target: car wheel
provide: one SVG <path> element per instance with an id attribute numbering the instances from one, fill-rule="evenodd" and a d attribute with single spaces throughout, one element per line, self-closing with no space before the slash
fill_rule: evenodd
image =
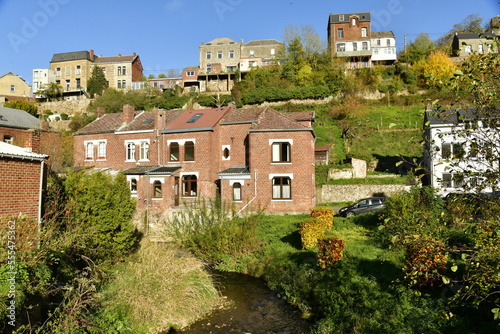
<path id="1" fill-rule="evenodd" d="M 354 212 L 350 211 L 349 211 L 345 213 L 346 218 L 347 217 L 351 217 L 355 215 Z"/>

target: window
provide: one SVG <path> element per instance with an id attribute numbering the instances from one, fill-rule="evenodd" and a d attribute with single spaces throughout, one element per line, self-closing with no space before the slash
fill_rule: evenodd
<path id="1" fill-rule="evenodd" d="M 186 175 L 182 177 L 182 192 L 183 196 L 189 197 L 193 197 L 197 196 L 197 179 L 196 175 Z"/>
<path id="2" fill-rule="evenodd" d="M 195 74 L 195 72 L 193 71 L 187 71 L 186 74 L 188 76 L 194 76 Z"/>
<path id="3" fill-rule="evenodd" d="M 212 69 L 211 64 L 207 64 L 207 73 L 210 73 Z"/>
<path id="4" fill-rule="evenodd" d="M 344 14 L 340 14 L 339 17 L 339 21 L 344 21 Z"/>
<path id="5" fill-rule="evenodd" d="M 472 45 L 468 44 L 470 45 L 466 45 L 465 52 L 470 53 L 472 52 Z"/>
<path id="6" fill-rule="evenodd" d="M 460 159 L 464 157 L 465 153 L 464 144 L 462 143 L 454 143 L 452 146 L 453 154 L 453 158 L 458 159 Z"/>
<path id="7" fill-rule="evenodd" d="M 145 141 L 144 141 L 140 143 L 140 160 L 149 160 L 149 143 Z"/>
<path id="8" fill-rule="evenodd" d="M 10 92 L 15 92 L 15 85 L 11 85 L 10 88 Z"/>
<path id="9" fill-rule="evenodd" d="M 187 122 L 188 123 L 194 123 L 204 114 L 202 113 L 197 113 L 191 117 Z"/>
<path id="10" fill-rule="evenodd" d="M 71 69 L 68 65 L 68 67 L 66 67 L 66 76 L 70 76 L 71 74 Z"/>
<path id="11" fill-rule="evenodd" d="M 76 88 L 79 89 L 81 88 L 81 80 L 82 79 L 78 78 L 76 80 Z"/>
<path id="12" fill-rule="evenodd" d="M 122 80 L 122 88 L 125 89 L 126 87 L 126 80 Z"/>
<path id="13" fill-rule="evenodd" d="M 275 49 L 274 48 L 270 50 L 270 53 L 273 57 L 275 54 Z"/>
<path id="14" fill-rule="evenodd" d="M 107 158 L 106 157 L 106 142 L 102 141 L 98 143 L 98 158 L 103 159 Z"/>
<path id="15" fill-rule="evenodd" d="M 217 53 L 217 57 L 218 59 L 222 59 L 223 58 L 223 54 L 222 51 L 218 51 Z"/>
<path id="16" fill-rule="evenodd" d="M 59 77 L 61 76 L 61 71 L 60 67 L 57 67 L 56 70 L 56 76 Z"/>
<path id="17" fill-rule="evenodd" d="M 291 179 L 288 177 L 274 177 L 272 180 L 272 198 L 275 199 L 291 199 Z"/>
<path id="18" fill-rule="evenodd" d="M 126 147 L 126 160 L 129 161 L 135 161 L 135 144 L 133 143 L 128 143 Z"/>
<path id="19" fill-rule="evenodd" d="M 229 58 L 232 58 L 230 59 L 234 58 L 234 50 L 230 50 L 229 53 Z"/>
<path id="20" fill-rule="evenodd" d="M 479 44 L 479 48 L 478 49 L 479 53 L 484 53 L 484 49 L 483 44 Z"/>
<path id="21" fill-rule="evenodd" d="M 170 161 L 179 161 L 179 144 L 176 142 L 172 142 L 170 145 L 169 150 L 170 148 Z"/>
<path id="22" fill-rule="evenodd" d="M 444 173 L 443 175 L 442 173 L 442 178 L 441 183 L 442 187 L 447 188 L 451 188 L 452 184 L 452 175 L 449 173 Z"/>
<path id="23" fill-rule="evenodd" d="M 239 182 L 237 182 L 233 184 L 233 201 L 240 201 L 242 200 L 242 196 L 241 185 Z"/>
<path id="24" fill-rule="evenodd" d="M 285 162 L 289 162 L 291 161 L 290 156 L 290 143 L 286 142 L 277 142 L 272 144 L 272 162 L 278 162 L 280 163 Z"/>
<path id="25" fill-rule="evenodd" d="M 117 88 L 121 88 L 121 80 L 117 80 Z M 156 82 L 155 83 L 156 85 Z"/>
<path id="26" fill-rule="evenodd" d="M 368 50 L 368 42 L 362 42 L 362 50 Z"/>
<path id="27" fill-rule="evenodd" d="M 34 78 L 38 78 L 39 76 L 39 71 L 34 71 L 33 74 L 34 72 L 33 76 Z"/>
<path id="28" fill-rule="evenodd" d="M 377 46 L 381 46 L 381 41 L 382 40 L 378 39 L 376 44 Z"/>
<path id="29" fill-rule="evenodd" d="M 379 53 L 379 49 L 378 48 L 374 48 L 373 51 L 374 54 L 378 54 Z"/>
<path id="30" fill-rule="evenodd" d="M 340 27 L 337 31 L 337 35 L 338 39 L 343 39 L 344 37 L 344 30 L 341 28 Z"/>
<path id="31" fill-rule="evenodd" d="M 70 89 L 70 80 L 66 80 L 66 90 L 69 91 Z"/>
<path id="32" fill-rule="evenodd" d="M 135 179 L 131 179 L 130 182 L 130 189 L 131 193 L 137 193 L 137 180 Z"/>
<path id="33" fill-rule="evenodd" d="M 337 52 L 345 52 L 345 43 L 337 43 Z"/>
<path id="34" fill-rule="evenodd" d="M 441 151 L 441 155 L 442 159 L 446 159 L 450 158 L 451 154 L 451 144 L 449 143 L 442 143 Z"/>
<path id="35" fill-rule="evenodd" d="M 225 160 L 228 160 L 230 156 L 230 151 L 228 147 L 225 147 L 223 150 L 223 156 Z"/>
<path id="36" fill-rule="evenodd" d="M 206 59 L 211 59 L 211 51 L 207 51 L 206 54 Z"/>
<path id="37" fill-rule="evenodd" d="M 13 137 L 8 135 L 5 135 L 4 138 L 4 142 L 9 144 L 13 144 Z"/>
<path id="38" fill-rule="evenodd" d="M 357 49 L 357 44 L 355 41 L 353 44 L 353 51 L 357 51 L 358 47 Z"/>
<path id="39" fill-rule="evenodd" d="M 127 70 L 126 66 L 123 66 L 122 69 L 122 75 L 126 75 L 127 73 L 126 74 Z"/>
<path id="40" fill-rule="evenodd" d="M 76 72 L 75 70 L 76 75 L 81 75 L 81 66 L 79 65 L 76 66 Z"/>
<path id="41" fill-rule="evenodd" d="M 162 186 L 161 182 L 157 180 L 158 181 L 154 181 L 153 186 L 153 197 L 156 198 L 161 198 L 162 196 Z"/>
<path id="42" fill-rule="evenodd" d="M 390 39 L 386 39 L 386 46 L 391 46 Z"/>
<path id="43" fill-rule="evenodd" d="M 120 75 L 118 76 L 122 75 L 122 67 L 120 66 L 118 66 L 117 75 Z"/>
<path id="44" fill-rule="evenodd" d="M 367 28 L 365 27 L 364 26 L 361 30 L 361 37 L 367 37 Z"/>
<path id="45" fill-rule="evenodd" d="M 250 50 L 250 57 L 254 57 L 254 50 Z"/>
<path id="46" fill-rule="evenodd" d="M 184 146 L 184 161 L 194 161 L 195 159 L 195 151 L 194 142 L 192 141 L 187 141 Z"/>
<path id="47" fill-rule="evenodd" d="M 357 25 L 357 21 L 356 18 L 352 18 L 351 22 L 352 26 L 356 26 Z"/>
<path id="48" fill-rule="evenodd" d="M 86 146 L 86 151 L 85 158 L 88 159 L 93 159 L 94 157 L 94 144 L 92 143 L 87 143 Z"/>

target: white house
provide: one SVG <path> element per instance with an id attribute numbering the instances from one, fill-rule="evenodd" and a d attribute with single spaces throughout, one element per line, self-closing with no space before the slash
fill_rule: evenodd
<path id="1" fill-rule="evenodd" d="M 43 86 L 48 84 L 51 83 L 55 83 L 56 81 L 55 77 L 55 73 L 53 70 L 49 69 L 33 69 L 32 74 L 32 83 L 33 81 L 32 89 L 32 93 L 36 98 L 37 96 L 37 91 L 42 89 L 44 88 Z"/>
<path id="2" fill-rule="evenodd" d="M 500 135 L 496 121 L 492 122 L 490 117 L 480 117 L 473 109 L 461 110 L 430 111 L 426 111 L 424 125 L 425 129 L 424 134 L 426 141 L 424 152 L 424 166 L 428 174 L 428 183 L 437 189 L 442 196 L 452 192 L 474 191 L 491 192 L 497 189 L 500 184 L 497 176 L 500 170 L 498 160 L 491 157 L 500 156 L 500 148 L 498 144 Z"/>

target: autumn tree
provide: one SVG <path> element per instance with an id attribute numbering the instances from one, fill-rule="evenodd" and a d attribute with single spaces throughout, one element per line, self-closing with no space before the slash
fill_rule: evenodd
<path id="1" fill-rule="evenodd" d="M 98 67 L 99 66 L 94 66 L 91 73 L 91 77 L 89 79 L 87 83 L 87 90 L 89 94 L 92 98 L 97 94 L 97 95 L 101 95 L 104 90 L 109 86 L 102 68 Z"/>
<path id="2" fill-rule="evenodd" d="M 452 78 L 454 73 L 456 69 L 456 65 L 452 61 L 444 52 L 439 51 L 435 51 L 429 55 L 426 59 L 422 59 L 414 65 L 414 70 L 421 75 L 426 85 L 433 88 L 440 88 L 444 87 L 447 82 Z"/>
<path id="3" fill-rule="evenodd" d="M 27 112 L 36 117 L 38 112 L 38 108 L 34 103 L 23 100 L 17 100 L 13 101 L 8 101 L 4 103 L 4 107 L 9 108 L 23 110 Z"/>

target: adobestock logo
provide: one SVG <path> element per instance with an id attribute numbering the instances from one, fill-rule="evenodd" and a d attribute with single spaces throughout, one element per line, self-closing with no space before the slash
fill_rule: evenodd
<path id="1" fill-rule="evenodd" d="M 38 34 L 39 30 L 48 24 L 51 18 L 55 17 L 58 13 L 60 9 L 60 5 L 64 5 L 70 2 L 70 0 L 40 0 L 38 3 L 41 9 L 36 12 L 29 18 L 25 16 L 21 17 L 22 25 L 19 33 L 9 32 L 8 37 L 9 41 L 14 51 L 18 53 L 21 45 L 26 44 Z"/>
<path id="2" fill-rule="evenodd" d="M 235 7 L 239 5 L 244 1 L 242 0 L 215 0 L 213 3 L 214 8 L 221 21 L 223 21 L 226 12 L 232 12 L 235 8 Z"/>

